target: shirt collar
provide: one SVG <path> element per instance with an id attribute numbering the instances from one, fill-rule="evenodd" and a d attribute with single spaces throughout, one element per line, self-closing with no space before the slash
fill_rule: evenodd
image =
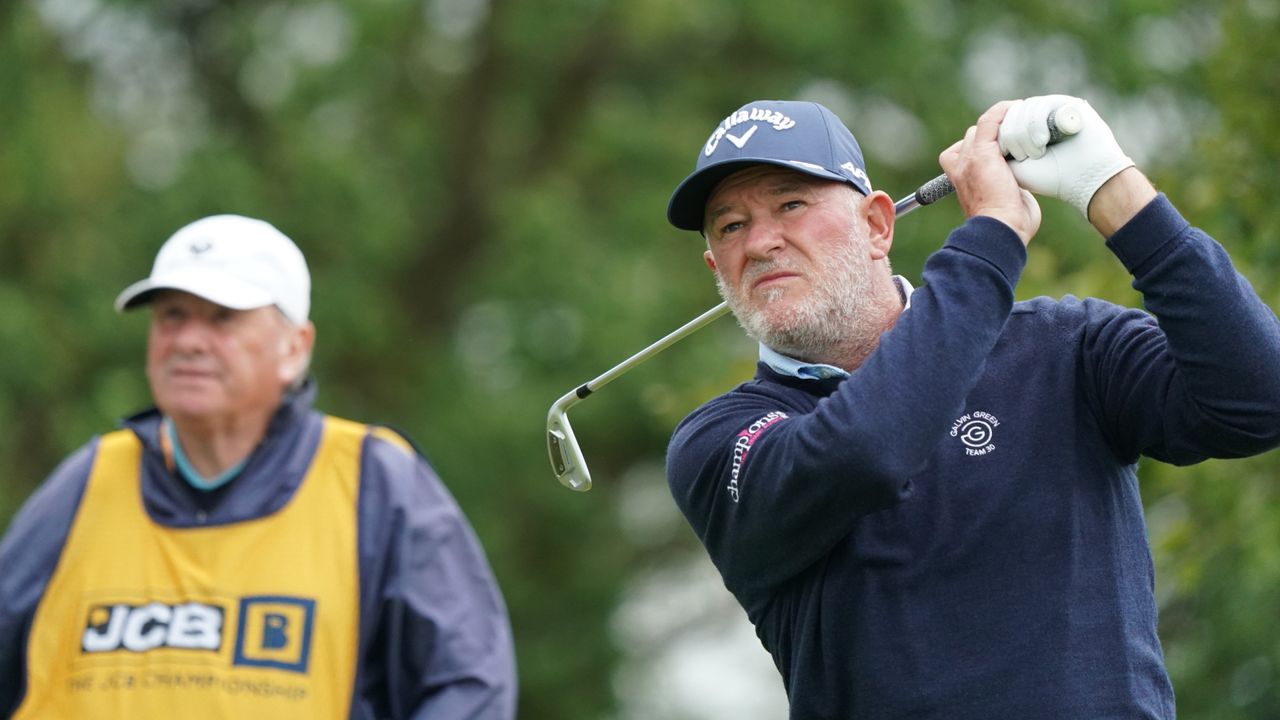
<path id="1" fill-rule="evenodd" d="M 759 349 L 759 360 L 780 374 L 803 379 L 818 380 L 847 377 L 849 373 L 841 368 L 821 363 L 808 363 L 780 353 L 760 342 Z M 914 289 L 911 283 L 903 276 L 895 275 L 892 278 L 897 287 L 905 309 L 910 307 L 910 296 Z"/>

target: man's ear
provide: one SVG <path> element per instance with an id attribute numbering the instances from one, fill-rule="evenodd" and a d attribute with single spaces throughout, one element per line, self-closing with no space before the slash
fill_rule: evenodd
<path id="1" fill-rule="evenodd" d="M 280 356 L 279 370 L 280 380 L 286 384 L 292 383 L 301 373 L 305 372 L 309 364 L 315 340 L 315 329 L 313 323 L 307 321 L 303 326 L 290 326 L 286 332 L 282 334 L 280 341 Z"/>
<path id="2" fill-rule="evenodd" d="M 871 250 L 872 259 L 879 260 L 887 257 L 892 246 L 894 225 L 896 217 L 893 200 L 883 191 L 875 191 L 870 195 L 864 197 L 860 203 L 860 209 L 867 223 L 868 231 L 868 239 Z"/>
<path id="3" fill-rule="evenodd" d="M 708 251 L 704 251 L 704 260 L 707 265 L 712 272 L 715 272 L 717 268 L 714 258 L 710 250 L 706 250 Z"/>

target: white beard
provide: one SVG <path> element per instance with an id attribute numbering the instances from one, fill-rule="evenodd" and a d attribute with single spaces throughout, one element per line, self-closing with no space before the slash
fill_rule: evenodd
<path id="1" fill-rule="evenodd" d="M 739 289 L 728 288 L 719 272 L 715 273 L 718 290 L 750 337 L 784 354 L 803 360 L 844 366 L 851 360 L 858 362 L 878 343 L 879 335 L 886 329 L 882 319 L 884 300 L 877 297 L 870 264 L 860 243 L 852 241 L 840 245 L 838 251 L 821 257 L 805 276 L 810 292 L 804 300 L 784 308 L 773 306 L 785 298 L 788 288 L 778 287 L 766 289 L 761 304 L 752 306 L 749 289 L 757 278 L 769 273 L 792 268 L 796 264 L 788 258 L 753 263 L 742 275 Z"/>

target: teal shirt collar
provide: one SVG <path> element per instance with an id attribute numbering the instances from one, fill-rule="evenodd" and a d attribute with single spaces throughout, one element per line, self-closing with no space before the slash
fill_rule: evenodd
<path id="1" fill-rule="evenodd" d="M 784 355 L 761 343 L 759 347 L 759 360 L 780 374 L 803 379 L 818 380 L 847 377 L 849 373 L 841 368 L 821 363 L 809 363 Z M 894 275 L 893 279 L 898 288 L 905 309 L 910 307 L 910 296 L 914 289 L 910 282 L 902 276 Z"/>
<path id="2" fill-rule="evenodd" d="M 172 422 L 169 418 L 165 417 L 163 421 L 163 431 L 167 433 L 172 448 L 175 465 L 179 476 L 194 488 L 204 491 L 211 491 L 226 484 L 240 474 L 247 462 L 247 458 L 241 461 L 213 478 L 206 478 L 200 475 L 185 455 Z"/>

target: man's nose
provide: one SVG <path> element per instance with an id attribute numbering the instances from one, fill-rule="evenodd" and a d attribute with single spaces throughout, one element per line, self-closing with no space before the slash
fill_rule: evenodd
<path id="1" fill-rule="evenodd" d="M 176 348 L 188 352 L 206 347 L 210 330 L 210 323 L 203 318 L 189 317 L 178 323 L 173 332 L 173 342 Z"/>
<path id="2" fill-rule="evenodd" d="M 752 221 L 748 227 L 745 249 L 748 256 L 758 259 L 767 259 L 784 246 L 786 241 L 782 224 L 769 217 L 762 217 Z"/>

